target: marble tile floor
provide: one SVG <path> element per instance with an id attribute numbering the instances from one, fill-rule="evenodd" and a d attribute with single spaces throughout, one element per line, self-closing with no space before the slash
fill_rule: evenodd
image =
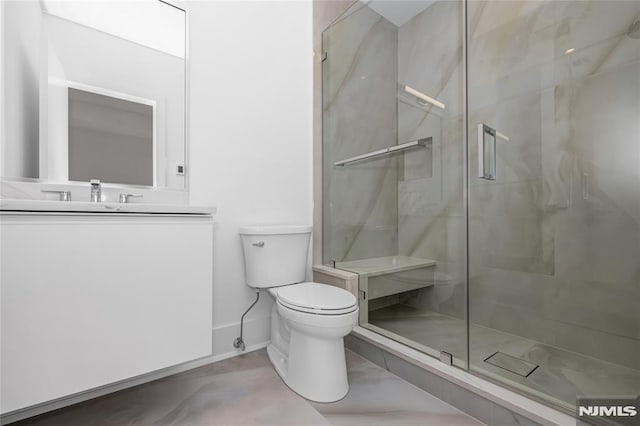
<path id="1" fill-rule="evenodd" d="M 560 404 L 575 405 L 576 395 L 636 395 L 640 393 L 640 371 L 593 358 L 479 325 L 472 324 L 470 333 L 471 365 L 487 374 L 510 381 L 512 385 L 527 388 L 544 396 L 551 396 Z M 433 312 L 404 305 L 393 305 L 369 313 L 369 323 L 426 346 L 439 350 L 444 350 L 461 359 L 465 359 L 465 322 L 459 319 Z M 526 378 L 486 363 L 485 359 L 498 351 L 537 364 L 538 368 Z"/>
<path id="2" fill-rule="evenodd" d="M 260 350 L 91 400 L 36 417 L 13 423 L 14 426 L 78 426 L 167 425 L 198 426 L 203 425 L 224 426 L 275 425 L 279 426 L 296 425 L 368 425 L 417 425 L 450 426 L 482 425 L 482 423 L 354 353 L 347 351 L 347 360 L 350 390 L 347 396 L 339 402 L 325 404 L 311 402 L 290 391 L 271 366 L 265 350 Z"/>

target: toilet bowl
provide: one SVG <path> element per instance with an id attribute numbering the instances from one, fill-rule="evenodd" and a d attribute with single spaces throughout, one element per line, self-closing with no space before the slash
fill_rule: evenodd
<path id="1" fill-rule="evenodd" d="M 449 300 L 453 295 L 455 287 L 455 282 L 452 277 L 445 273 L 438 271 L 434 273 L 433 281 L 434 285 L 432 289 L 432 301 L 435 305 L 439 305 Z"/>
<path id="2" fill-rule="evenodd" d="M 271 338 L 267 350 L 269 358 L 277 373 L 290 388 L 305 398 L 319 402 L 333 402 L 342 398 L 348 393 L 348 386 L 343 339 L 356 325 L 358 316 L 357 300 L 352 294 L 341 288 L 314 282 L 304 282 L 311 227 L 299 226 L 258 226 L 254 227 L 241 227 L 240 231 L 245 258 L 246 282 L 250 287 L 268 289 L 275 300 L 271 317 Z"/>
<path id="3" fill-rule="evenodd" d="M 428 310 L 439 311 L 442 304 L 449 303 L 453 300 L 456 287 L 459 283 L 446 273 L 435 270 L 425 281 L 423 269 L 415 269 L 394 274 L 395 279 L 410 283 L 416 286 L 422 283 L 427 283 L 430 285 L 412 293 L 409 299 L 404 300 L 408 305 Z"/>

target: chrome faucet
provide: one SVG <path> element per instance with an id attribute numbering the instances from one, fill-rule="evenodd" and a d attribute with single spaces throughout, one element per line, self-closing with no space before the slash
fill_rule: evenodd
<path id="1" fill-rule="evenodd" d="M 91 188 L 91 194 L 90 201 L 96 203 L 100 203 L 101 201 L 101 184 L 100 180 L 96 179 L 92 179 L 90 180 Z"/>

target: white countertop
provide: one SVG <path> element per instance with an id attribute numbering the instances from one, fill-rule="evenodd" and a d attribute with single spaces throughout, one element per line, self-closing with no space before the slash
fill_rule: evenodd
<path id="1" fill-rule="evenodd" d="M 134 213 L 157 214 L 187 214 L 210 215 L 216 213 L 216 207 L 208 206 L 199 206 L 176 204 L 132 203 L 114 203 L 110 202 L 96 203 L 81 201 L 65 201 L 43 200 L 21 199 L 6 199 L 0 199 L 0 211 L 59 212 L 102 213 Z"/>
<path id="2" fill-rule="evenodd" d="M 427 267 L 435 266 L 437 262 L 433 260 L 404 256 L 390 256 L 342 262 L 336 262 L 335 268 L 357 273 L 362 276 L 374 276 Z"/>

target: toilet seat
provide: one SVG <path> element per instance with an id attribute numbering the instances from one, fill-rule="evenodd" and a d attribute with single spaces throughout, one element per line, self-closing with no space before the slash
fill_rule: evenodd
<path id="1" fill-rule="evenodd" d="M 357 309 L 357 300 L 351 293 L 343 289 L 330 285 L 312 282 L 307 282 L 275 288 L 273 289 L 278 303 L 284 307 L 298 311 L 319 315 L 340 315 L 350 313 Z"/>

